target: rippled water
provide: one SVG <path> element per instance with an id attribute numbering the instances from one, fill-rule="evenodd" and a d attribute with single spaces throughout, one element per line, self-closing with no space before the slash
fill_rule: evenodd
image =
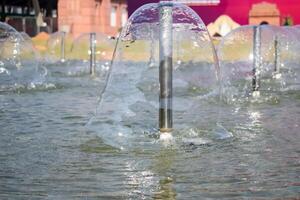
<path id="1" fill-rule="evenodd" d="M 222 126 L 232 133 L 232 137 L 220 138 L 207 142 L 200 139 L 166 146 L 153 137 L 153 146 L 149 145 L 145 148 L 139 146 L 129 150 L 123 151 L 118 148 L 105 144 L 99 135 L 86 131 L 85 125 L 94 112 L 98 101 L 99 92 L 103 84 L 102 79 L 91 79 L 87 74 L 74 72 L 63 66 L 48 66 L 52 77 L 46 81 L 51 87 L 14 92 L 0 93 L 0 199 L 281 199 L 300 199 L 300 116 L 300 95 L 298 91 L 277 94 L 279 101 L 254 102 L 236 106 L 223 103 L 221 107 L 220 117 Z"/>

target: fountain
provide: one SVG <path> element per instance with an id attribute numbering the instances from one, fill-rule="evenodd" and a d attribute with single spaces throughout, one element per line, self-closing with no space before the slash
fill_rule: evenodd
<path id="1" fill-rule="evenodd" d="M 4 23 L 0 23 L 0 53 L 1 51 L 0 60 L 0 91 L 4 92 L 11 91 L 20 91 L 28 89 L 33 89 L 42 84 L 47 73 L 47 69 L 40 65 L 40 57 L 38 53 L 32 45 L 31 41 L 28 41 L 28 38 L 24 39 L 21 34 L 14 29 L 8 25 Z"/>
<path id="2" fill-rule="evenodd" d="M 90 65 L 90 74 L 93 76 L 95 76 L 96 72 L 96 39 L 95 41 L 96 34 L 94 33 L 90 33 L 90 51 L 89 49 L 90 57 L 90 61 L 89 59 Z"/>
<path id="3" fill-rule="evenodd" d="M 173 52 L 173 33 L 172 29 L 173 23 L 173 15 L 172 17 L 173 9 L 173 4 L 168 2 L 161 4 L 159 8 L 159 21 L 160 25 L 159 44 L 160 55 L 159 56 L 159 84 L 160 88 L 159 103 L 159 128 L 160 132 L 164 133 L 168 133 L 172 131 L 173 126 L 172 105 L 173 99 L 172 101 L 173 91 Z"/>
<path id="4" fill-rule="evenodd" d="M 218 112 L 217 106 L 219 90 L 218 78 L 219 70 L 212 42 L 204 24 L 198 15 L 190 8 L 182 4 L 163 1 L 159 3 L 147 4 L 138 9 L 129 19 L 127 24 L 123 29 L 119 38 L 108 80 L 100 99 L 96 114 L 87 124 L 88 130 L 100 136 L 106 143 L 119 148 L 133 148 L 137 145 L 153 144 L 153 138 L 171 138 L 170 132 L 173 138 L 188 141 L 192 137 L 201 143 L 211 136 L 210 131 L 215 128 Z M 207 110 L 209 104 L 217 105 Z"/>
<path id="5" fill-rule="evenodd" d="M 115 43 L 112 39 L 105 35 L 100 33 L 87 33 L 81 35 L 75 39 L 71 47 L 70 54 L 70 59 L 67 66 L 71 69 L 71 74 L 89 74 L 93 77 L 100 76 L 105 76 L 109 69 L 110 63 L 114 49 L 114 43 Z"/>
<path id="6" fill-rule="evenodd" d="M 262 65 L 261 60 L 262 62 L 261 51 L 261 28 L 256 26 L 254 26 L 253 29 L 253 66 L 252 70 L 253 74 L 252 81 L 252 87 L 253 95 L 259 95 L 260 80 L 260 73 Z"/>
<path id="7" fill-rule="evenodd" d="M 59 31 L 50 35 L 50 36 L 47 42 L 48 52 L 48 62 L 56 62 L 61 61 L 59 62 L 63 63 L 66 61 L 67 57 L 66 52 L 68 52 L 68 47 L 70 47 L 70 39 L 68 39 L 67 33 L 63 31 Z"/>
<path id="8" fill-rule="evenodd" d="M 219 52 L 225 95 L 231 96 L 229 103 L 219 101 L 219 68 L 211 40 L 201 19 L 188 7 L 176 3 L 162 2 L 143 6 L 132 15 L 119 37 L 111 68 L 102 70 L 100 65 L 108 62 L 113 50 L 102 51 L 107 45 L 100 45 L 100 40 L 95 40 L 99 34 L 86 34 L 83 39 L 75 40 L 72 53 L 66 44 L 64 63 L 60 62 L 60 49 L 56 54 L 57 62 L 45 62 L 48 69 L 47 83 L 55 83 L 51 89 L 32 90 L 44 77 L 40 70 L 36 70 L 40 60 L 30 41 L 5 24 L 0 25 L 0 150 L 0 199 L 40 199 L 46 197 L 52 199 L 231 199 L 299 199 L 299 114 L 299 86 L 296 81 L 299 74 L 299 46 L 296 40 L 296 28 L 248 27 L 242 27 L 226 36 L 219 47 Z M 94 117 L 90 118 L 96 104 L 98 107 Z M 97 92 L 101 92 L 98 103 Z"/>
<path id="9" fill-rule="evenodd" d="M 288 66 L 290 71 L 295 74 L 294 78 L 292 79 L 286 80 L 288 81 L 290 86 L 289 87 L 290 89 L 294 88 L 299 90 L 299 85 L 300 73 L 299 69 L 300 61 L 300 57 L 299 53 L 300 49 L 300 26 L 298 25 L 299 26 L 287 27 L 282 27 L 282 29 L 285 33 L 288 36 L 284 38 L 284 46 L 282 50 L 284 54 L 283 60 L 284 58 L 284 64 Z M 297 85 L 298 82 L 298 87 Z"/>
<path id="10" fill-rule="evenodd" d="M 227 101 L 232 103 L 237 102 L 244 102 L 250 100 L 268 100 L 273 99 L 278 93 L 288 90 L 298 85 L 299 79 L 295 70 L 290 63 L 290 58 L 293 53 L 291 49 L 291 42 L 295 38 L 287 31 L 279 27 L 267 26 L 243 26 L 234 30 L 224 37 L 218 47 L 218 58 L 219 56 L 222 78 L 224 83 L 223 88 L 223 96 Z"/>

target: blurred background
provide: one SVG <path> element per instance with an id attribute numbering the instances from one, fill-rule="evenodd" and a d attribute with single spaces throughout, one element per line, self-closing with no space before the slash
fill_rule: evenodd
<path id="1" fill-rule="evenodd" d="M 117 36 L 131 14 L 139 7 L 147 3 L 159 2 L 156 0 L 68 0 L 1 0 L 0 13 L 1 11 L 1 21 L 9 24 L 15 28 L 18 32 L 26 32 L 29 36 L 33 37 L 42 32 L 49 34 L 59 31 L 63 31 L 75 37 L 79 36 L 83 33 L 96 32 L 100 32 L 110 36 Z M 233 29 L 243 25 L 251 24 L 249 25 L 267 24 L 280 26 L 281 25 L 295 25 L 300 23 L 300 5 L 298 0 L 236 0 L 176 0 L 176 1 L 188 4 L 191 8 L 197 12 L 207 26 L 211 35 L 215 37 L 222 37 Z"/>

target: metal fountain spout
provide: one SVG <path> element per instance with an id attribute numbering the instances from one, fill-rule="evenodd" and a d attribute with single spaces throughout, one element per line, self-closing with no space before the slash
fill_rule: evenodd
<path id="1" fill-rule="evenodd" d="M 96 72 L 96 33 L 90 33 L 90 72 L 91 76 L 95 76 Z"/>
<path id="2" fill-rule="evenodd" d="M 173 3 L 170 1 L 160 1 L 159 14 L 160 29 L 159 44 L 159 77 L 160 88 L 159 105 L 159 129 L 161 133 L 171 132 L 173 128 L 172 104 L 173 88 L 173 62 L 172 64 L 173 56 L 173 33 L 172 26 L 173 22 L 172 15 Z"/>

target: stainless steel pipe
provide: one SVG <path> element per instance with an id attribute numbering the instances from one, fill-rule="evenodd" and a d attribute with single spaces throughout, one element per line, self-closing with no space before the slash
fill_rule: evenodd
<path id="1" fill-rule="evenodd" d="M 90 73 L 93 77 L 96 73 L 96 33 L 90 33 Z"/>
<path id="2" fill-rule="evenodd" d="M 253 31 L 253 70 L 252 87 L 253 91 L 258 91 L 260 87 L 260 77 L 262 60 L 261 53 L 261 30 L 260 26 L 254 26 Z"/>
<path id="3" fill-rule="evenodd" d="M 160 23 L 159 51 L 160 58 L 159 69 L 159 75 L 160 91 L 159 102 L 160 106 L 159 111 L 159 126 L 160 132 L 171 132 L 173 128 L 172 104 L 173 88 L 173 76 L 173 62 L 172 64 L 173 58 L 173 36 L 172 23 L 173 25 L 172 12 L 173 6 L 172 2 L 160 2 L 160 17 L 159 15 Z"/>

